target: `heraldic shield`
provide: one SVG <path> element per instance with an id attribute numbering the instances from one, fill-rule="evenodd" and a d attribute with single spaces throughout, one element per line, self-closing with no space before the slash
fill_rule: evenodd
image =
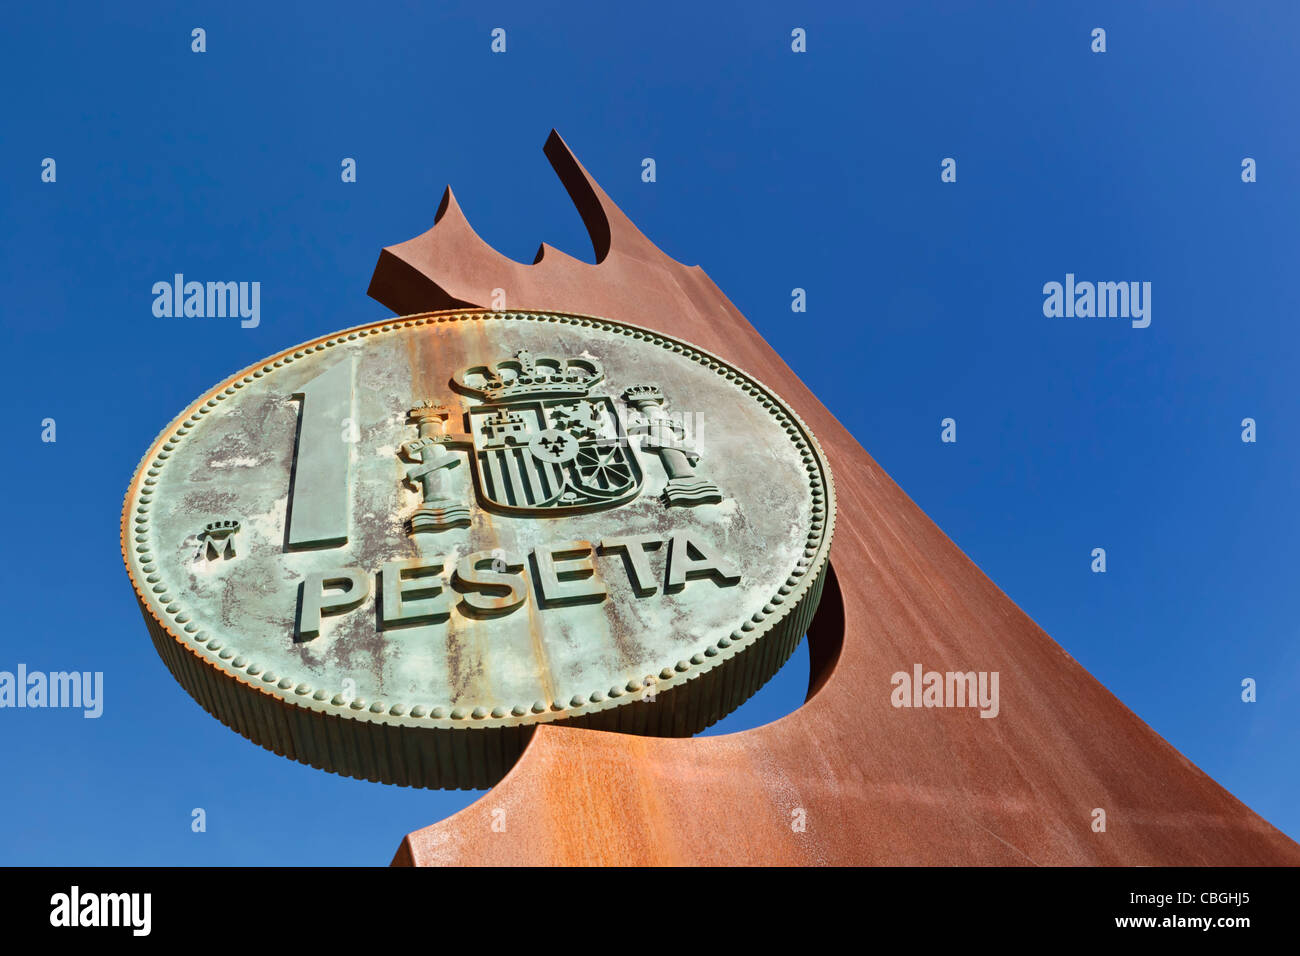
<path id="1" fill-rule="evenodd" d="M 534 358 L 525 351 L 491 369 L 479 366 L 457 380 L 461 390 L 486 398 L 486 403 L 469 408 L 469 430 L 473 445 L 473 470 L 479 496 L 492 510 L 537 514 L 592 510 L 621 504 L 634 498 L 641 490 L 644 474 L 612 398 L 588 395 L 588 390 L 604 376 L 597 362 L 580 359 L 563 361 L 547 357 Z"/>
<path id="2" fill-rule="evenodd" d="M 603 397 L 541 401 L 471 409 L 470 419 L 474 448 L 474 470 L 480 496 L 496 508 L 508 511 L 584 510 L 619 504 L 636 496 L 642 486 L 642 472 L 634 450 L 624 434 L 612 400 Z"/>

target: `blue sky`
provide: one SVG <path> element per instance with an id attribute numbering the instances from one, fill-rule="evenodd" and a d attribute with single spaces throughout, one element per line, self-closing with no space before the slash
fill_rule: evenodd
<path id="1" fill-rule="evenodd" d="M 1298 542 L 1294 268 L 1297 257 L 1297 8 L 1291 3 L 977 3 L 591 5 L 580 13 L 538 4 L 221 4 L 19 5 L 6 10 L 0 60 L 6 96 L 0 132 L 4 400 L 7 622 L 0 634 L 0 669 L 104 671 L 105 715 L 94 721 L 68 711 L 0 710 L 0 817 L 8 822 L 0 862 L 68 864 L 385 863 L 405 833 L 465 806 L 475 794 L 407 790 L 336 777 L 261 751 L 208 716 L 173 682 L 148 641 L 117 550 L 117 518 L 130 473 L 159 428 L 216 380 L 284 346 L 389 314 L 364 294 L 380 248 L 426 230 L 447 182 L 480 235 L 508 256 L 528 262 L 542 240 L 590 261 L 590 242 L 540 148 L 554 126 L 619 205 L 670 256 L 702 267 L 897 482 L 1017 604 L 1161 735 L 1265 818 L 1300 838 Z M 150 288 L 179 271 L 197 279 L 261 281 L 261 322 L 155 319 Z M 1042 286 L 1069 273 L 1083 280 L 1152 282 L 1152 323 L 1044 317 Z M 715 732 L 757 726 L 798 707 L 808 680 L 804 649 L 771 684 Z M 792 288 L 807 289 L 808 313 L 792 324 Z M 957 419 L 957 444 L 939 442 L 942 418 Z M 1090 573 L 1092 548 L 1106 548 L 1108 573 Z M 358 182 L 340 182 L 341 158 L 357 159 Z M 957 159 L 957 183 L 940 183 L 942 158 Z M 206 808 L 207 833 L 190 832 L 191 808 Z M 492 28 L 507 30 L 507 53 L 489 52 Z M 1107 29 L 1107 53 L 1090 52 L 1092 28 Z M 191 53 L 191 28 L 207 30 L 207 53 Z M 1240 701 L 1242 678 L 1258 680 L 1258 702 Z M 807 29 L 807 53 L 790 51 L 792 28 Z M 1242 418 L 1258 421 L 1258 442 L 1240 441 Z M 57 419 L 57 443 L 40 442 L 44 417 Z M 1258 182 L 1241 182 L 1242 158 L 1257 160 Z M 41 183 L 42 158 L 57 160 L 57 182 Z M 657 182 L 640 181 L 642 158 L 656 159 Z"/>

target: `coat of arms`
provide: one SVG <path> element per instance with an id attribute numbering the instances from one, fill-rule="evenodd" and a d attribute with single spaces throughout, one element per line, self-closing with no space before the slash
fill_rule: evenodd
<path id="1" fill-rule="evenodd" d="M 401 446 L 400 453 L 409 464 L 405 477 L 422 491 L 424 504 L 408 522 L 411 534 L 469 525 L 469 510 L 442 492 L 441 473 L 462 463 L 458 452 L 468 452 L 476 491 L 483 506 L 500 513 L 538 516 L 569 514 L 621 505 L 638 496 L 645 478 L 631 434 L 640 437 L 642 450 L 659 455 L 669 481 L 662 495 L 667 506 L 691 506 L 721 501 L 718 486 L 694 473 L 699 454 L 681 444 L 682 426 L 659 411 L 665 400 L 656 385 L 632 385 L 621 397 L 633 414 L 626 422 L 612 397 L 590 394 L 605 378 L 600 361 L 589 357 L 563 359 L 522 350 L 493 366 L 475 365 L 456 375 L 452 384 L 459 393 L 480 400 L 461 415 L 445 406 L 428 402 L 411 410 L 410 421 L 419 427 L 420 437 Z M 447 425 L 454 416 L 466 431 L 450 431 Z"/>
<path id="2" fill-rule="evenodd" d="M 635 451 L 628 440 L 612 398 L 591 396 L 590 389 L 604 379 L 599 361 L 585 358 L 561 359 L 545 356 L 535 358 L 525 349 L 493 366 L 474 366 L 455 376 L 454 385 L 459 392 L 482 400 L 468 410 L 468 433 L 440 437 L 447 443 L 470 448 L 476 490 L 484 505 L 500 512 L 530 514 L 566 513 L 618 505 L 638 495 L 644 476 Z"/>

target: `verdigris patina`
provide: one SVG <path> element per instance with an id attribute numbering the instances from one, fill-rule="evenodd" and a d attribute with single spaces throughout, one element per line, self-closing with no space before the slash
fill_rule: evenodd
<path id="1" fill-rule="evenodd" d="M 742 703 L 790 656 L 815 610 L 825 571 L 835 508 L 829 469 L 813 437 L 779 398 L 735 368 L 682 342 L 611 320 L 550 313 L 471 310 L 411 316 L 342 332 L 287 351 L 232 377 L 201 397 L 163 432 L 140 464 L 126 498 L 122 527 L 124 558 L 156 646 L 177 680 L 211 713 L 262 746 L 325 769 L 386 782 L 439 787 L 483 787 L 501 778 L 538 722 L 563 720 L 594 728 L 662 735 L 693 735 Z"/>

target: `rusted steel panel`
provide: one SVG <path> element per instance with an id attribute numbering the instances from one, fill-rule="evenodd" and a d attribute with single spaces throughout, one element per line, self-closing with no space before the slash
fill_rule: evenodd
<path id="1" fill-rule="evenodd" d="M 509 288 L 512 305 L 611 316 L 690 341 L 753 373 L 788 401 L 819 438 L 835 473 L 840 506 L 832 560 L 834 574 L 811 638 L 813 692 L 803 708 L 772 724 L 739 734 L 701 739 L 664 739 L 547 725 L 539 727 L 515 768 L 481 801 L 446 820 L 407 836 L 394 864 L 1191 864 L 1300 864 L 1300 847 L 1235 799 L 1128 710 L 1004 595 L 918 508 L 806 387 L 699 268 L 683 266 L 664 255 L 622 214 L 553 132 L 545 151 L 588 225 L 599 262 L 585 264 L 543 245 L 535 265 L 519 265 L 499 255 L 474 234 L 448 189 L 432 231 L 381 253 L 370 294 L 399 313 L 490 304 L 493 288 Z M 896 709 L 890 705 L 891 675 L 919 661 L 940 671 L 998 670 L 1004 701 L 997 719 L 982 719 L 972 709 Z M 1106 809 L 1107 832 L 1092 832 L 1092 809 Z M 504 833 L 492 829 L 493 810 L 506 810 Z"/>

